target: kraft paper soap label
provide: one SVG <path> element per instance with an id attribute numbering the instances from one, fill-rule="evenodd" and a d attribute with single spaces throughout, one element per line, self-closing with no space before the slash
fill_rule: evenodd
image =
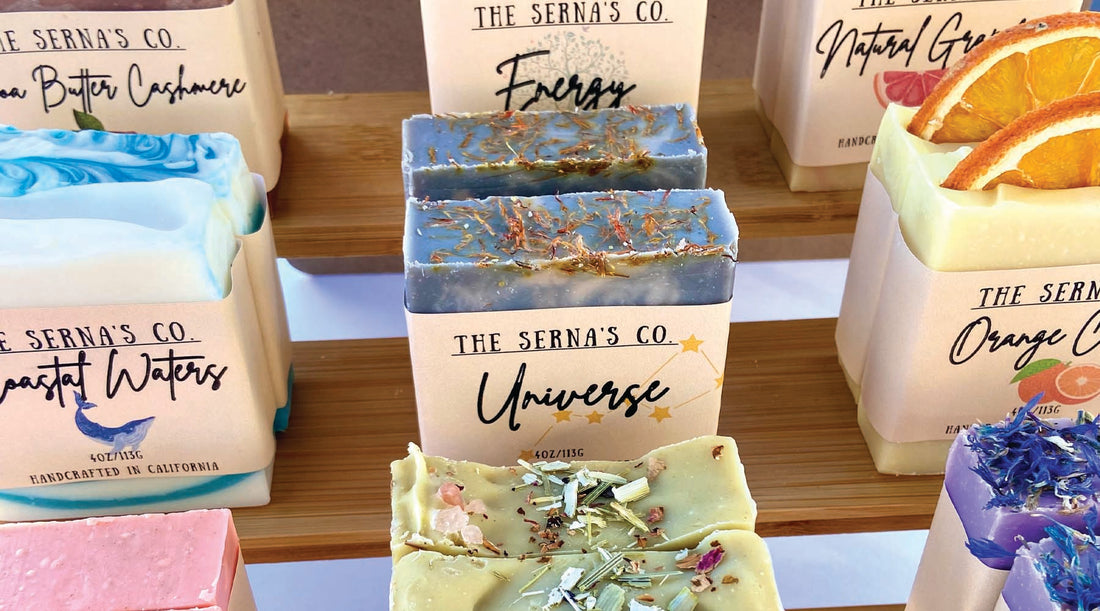
<path id="1" fill-rule="evenodd" d="M 500 465 L 515 464 L 516 460 L 625 459 L 637 457 L 654 447 L 717 432 L 729 324 L 730 301 L 722 304 L 694 306 L 626 306 L 569 308 L 454 314 L 407 314 L 422 448 L 429 454 Z"/>
<path id="2" fill-rule="evenodd" d="M 153 133 L 229 132 L 238 138 L 250 169 L 262 174 L 270 188 L 277 183 L 281 157 L 279 145 L 285 114 L 282 86 L 275 57 L 265 0 L 238 0 L 226 6 L 201 10 L 20 12 L 3 13 L 4 23 L 0 30 L 0 113 L 6 123 L 21 128 L 86 128 Z"/>
<path id="3" fill-rule="evenodd" d="M 875 229 L 891 236 L 863 369 L 861 402 L 872 425 L 887 441 L 898 442 L 951 439 L 974 422 L 999 422 L 1041 391 L 1044 396 L 1033 412 L 1044 417 L 1073 417 L 1078 409 L 1100 411 L 1100 264 L 994 271 L 936 272 L 924 266 L 910 251 L 901 234 L 896 213 L 876 214 L 882 224 Z M 890 208 L 887 196 L 863 200 L 863 205 Z"/>
<path id="4" fill-rule="evenodd" d="M 756 71 L 780 76 L 757 78 L 757 86 L 765 86 L 764 98 L 775 105 L 765 110 L 785 141 L 794 163 L 805 166 L 828 166 L 869 161 L 883 111 L 890 102 L 916 107 L 949 66 L 994 33 L 1033 18 L 1081 9 L 1081 0 L 987 0 L 980 2 L 915 2 L 911 0 L 815 0 L 806 3 L 808 10 L 770 10 L 765 6 L 766 16 L 784 20 L 784 25 L 764 23 L 777 41 L 762 41 Z M 787 4 L 789 0 L 767 0 L 771 3 Z"/>
<path id="5" fill-rule="evenodd" d="M 479 0 L 421 0 L 432 113 L 561 109 L 595 109 L 627 105 L 689 103 L 697 107 L 707 0 L 618 0 L 572 3 L 486 3 Z"/>
<path id="6" fill-rule="evenodd" d="M 274 402 L 242 252 L 235 261 L 231 296 L 217 302 L 49 308 L 3 310 L 0 328 L 0 489 L 95 480 L 246 473 L 266 468 L 275 452 L 272 425 Z"/>

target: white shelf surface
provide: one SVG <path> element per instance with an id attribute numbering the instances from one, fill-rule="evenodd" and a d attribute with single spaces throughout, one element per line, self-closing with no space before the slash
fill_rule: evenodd
<path id="1" fill-rule="evenodd" d="M 786 608 L 817 608 L 904 603 L 911 586 L 927 531 L 906 531 L 832 535 L 774 537 L 766 539 L 773 561 L 781 598 Z M 407 335 L 402 304 L 403 282 L 401 274 L 310 275 L 299 271 L 280 259 L 280 272 L 287 304 L 292 339 L 299 341 L 402 337 Z M 248 573 L 260 611 L 296 611 L 309 608 L 332 610 L 387 610 L 390 558 L 361 559 L 248 565 Z M 839 309 L 847 266 L 847 259 L 738 263 L 731 322 L 802 319 L 836 317 Z"/>

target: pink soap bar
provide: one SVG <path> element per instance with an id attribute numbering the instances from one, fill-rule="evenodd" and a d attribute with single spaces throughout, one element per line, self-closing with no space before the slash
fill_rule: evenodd
<path id="1" fill-rule="evenodd" d="M 0 610 L 37 609 L 64 610 L 108 609 L 181 609 L 228 610 L 239 560 L 239 542 L 229 510 L 219 509 L 167 514 L 150 514 L 56 522 L 0 524 Z"/>

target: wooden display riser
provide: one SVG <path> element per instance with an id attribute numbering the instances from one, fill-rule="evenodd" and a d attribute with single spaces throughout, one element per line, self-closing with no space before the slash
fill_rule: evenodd
<path id="1" fill-rule="evenodd" d="M 760 508 L 757 531 L 764 536 L 916 529 L 928 528 L 943 476 L 901 477 L 877 474 L 856 424 L 855 407 L 838 364 L 834 339 L 835 319 L 731 324 L 720 432 L 735 437 L 746 469 L 749 487 Z M 406 338 L 295 343 L 296 378 L 290 430 L 279 437 L 271 505 L 234 511 L 246 562 L 265 562 L 388 555 L 390 514 L 389 495 L 389 461 L 405 456 L 407 443 L 418 440 L 412 377 Z"/>
<path id="2" fill-rule="evenodd" d="M 289 259 L 381 257 L 372 271 L 399 271 L 404 210 L 400 163 L 402 118 L 430 111 L 427 92 L 408 93 L 301 95 L 288 96 L 289 124 L 282 174 L 274 202 L 273 226 L 278 254 Z M 771 154 L 755 109 L 755 97 L 748 79 L 702 82 L 698 120 L 708 148 L 708 187 L 722 189 L 742 231 L 742 253 L 752 259 L 752 241 L 795 237 L 802 238 L 853 233 L 861 192 L 790 193 Z"/>

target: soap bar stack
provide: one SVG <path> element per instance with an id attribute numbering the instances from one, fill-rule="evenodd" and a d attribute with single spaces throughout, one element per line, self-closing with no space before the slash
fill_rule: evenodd
<path id="1" fill-rule="evenodd" d="M 732 264 L 736 257 L 737 227 L 720 191 L 705 190 L 706 152 L 691 107 L 680 105 L 569 112 L 548 111 L 414 116 L 404 122 L 403 174 L 408 201 L 404 244 L 409 312 L 449 312 L 620 304 L 722 303 L 732 296 Z M 676 274 L 674 268 L 684 268 L 683 286 Z M 717 289 L 700 278 L 710 276 Z M 617 298 L 595 293 L 618 292 Z"/>
<path id="2" fill-rule="evenodd" d="M 290 388 L 293 378 L 289 332 L 282 289 L 276 265 L 274 242 L 268 220 L 267 199 L 262 181 L 249 171 L 239 143 L 234 137 L 224 133 L 151 135 L 114 133 L 91 130 L 22 130 L 6 126 L 0 128 L 0 197 L 12 198 L 16 208 L 20 197 L 78 185 L 141 183 L 158 183 L 167 179 L 186 178 L 210 185 L 218 215 L 225 218 L 233 234 L 241 238 L 251 284 L 276 406 L 275 430 L 282 431 L 288 426 L 290 407 Z M 115 214 L 97 205 L 95 214 Z M 63 193 L 57 196 L 62 200 L 72 197 Z M 145 215 L 155 215 L 155 210 L 148 210 Z M 40 303 L 36 305 L 61 305 L 57 303 Z"/>
<path id="3" fill-rule="evenodd" d="M 1075 420 L 1043 420 L 1033 415 L 1034 401 L 1002 423 L 974 425 L 955 439 L 949 454 L 943 488 L 907 607 L 915 611 L 950 608 L 962 611 L 993 609 L 1021 545 L 1042 540 L 1053 523 L 1083 531 L 1094 520 L 1100 496 L 1100 472 L 1096 468 L 1096 448 L 1100 446 L 1100 427 L 1084 412 Z"/>
<path id="4" fill-rule="evenodd" d="M 0 490 L 0 520 L 19 520 L 266 504 L 269 498 L 274 439 L 271 428 L 286 420 L 290 356 L 278 347 L 288 340 L 262 185 L 248 170 L 235 139 L 224 134 L 157 136 L 51 130 L 22 131 L 0 128 L 0 271 L 5 286 L 0 305 L 15 312 L 41 311 L 42 326 L 62 328 L 29 349 L 88 355 L 78 389 L 57 388 L 64 401 L 43 409 L 76 411 L 76 427 L 55 431 L 50 442 L 38 442 L 28 456 L 57 454 L 54 444 L 86 444 L 93 464 L 71 464 L 72 471 L 35 472 L 18 487 Z M 127 461 L 143 460 L 140 446 L 148 434 L 164 440 L 177 436 L 154 417 L 129 422 L 111 408 L 112 393 L 141 404 L 144 417 L 187 400 L 189 381 L 199 386 L 196 392 L 230 393 L 188 368 L 232 358 L 205 346 L 206 340 L 229 341 L 231 354 L 248 355 L 223 380 L 243 402 L 229 405 L 241 424 L 234 442 L 256 448 L 267 457 L 247 460 L 255 465 L 247 472 L 226 472 L 208 457 L 210 449 L 223 447 L 222 422 L 197 423 L 210 431 L 199 440 L 180 438 L 172 451 L 203 458 L 165 464 L 128 463 L 141 477 L 118 478 Z M 129 344 L 171 341 L 181 359 L 171 396 L 160 396 L 119 350 Z M 188 304 L 225 306 L 232 314 L 232 334 L 212 331 L 187 318 Z M 8 317 L 1 359 L 10 367 L 24 333 Z M 170 315 L 153 331 L 134 322 L 144 307 L 166 307 Z M 118 358 L 107 375 L 107 394 L 99 378 L 105 361 Z M 32 393 L 8 393 L 7 401 L 34 401 Z M 99 459 L 114 462 L 113 470 L 100 468 Z M 128 365 L 127 378 L 116 377 Z"/>
<path id="5" fill-rule="evenodd" d="M 136 515 L 65 522 L 0 524 L 0 558 L 4 558 L 4 570 L 0 575 L 0 609 L 88 610 L 93 609 L 155 609 L 162 610 L 255 611 L 255 605 L 229 510 L 197 510 L 185 513 Z"/>
<path id="6" fill-rule="evenodd" d="M 627 600 L 647 601 L 662 608 L 731 609 L 781 609 L 767 548 L 753 532 L 757 510 L 748 490 L 734 440 L 727 437 L 704 437 L 657 449 L 634 461 L 521 462 L 514 467 L 495 467 L 423 455 L 412 445 L 409 458 L 393 462 L 391 551 L 395 561 L 391 591 L 392 610 L 435 609 L 445 601 L 452 609 L 540 609 L 570 600 L 585 607 L 587 597 L 597 599 L 599 608 L 625 609 Z"/>

